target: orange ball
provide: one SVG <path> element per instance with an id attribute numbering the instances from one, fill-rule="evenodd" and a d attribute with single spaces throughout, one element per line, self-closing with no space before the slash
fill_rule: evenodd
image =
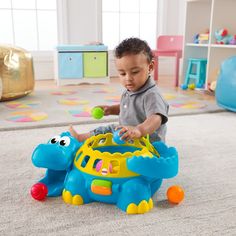
<path id="1" fill-rule="evenodd" d="M 177 204 L 181 202 L 184 198 L 184 192 L 182 188 L 179 186 L 175 185 L 170 187 L 169 188 L 167 191 L 167 197 L 169 202 Z"/>

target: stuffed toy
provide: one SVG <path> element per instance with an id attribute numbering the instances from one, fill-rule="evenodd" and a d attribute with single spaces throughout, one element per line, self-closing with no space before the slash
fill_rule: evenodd
<path id="1" fill-rule="evenodd" d="M 231 40 L 233 40 L 234 37 L 232 35 L 228 34 L 228 30 L 226 29 L 219 29 L 221 30 L 216 30 L 215 32 L 216 44 L 230 44 Z"/>
<path id="2" fill-rule="evenodd" d="M 232 45 L 236 45 L 236 36 L 235 34 L 231 40 L 230 40 L 229 44 Z"/>
<path id="3" fill-rule="evenodd" d="M 196 44 L 207 44 L 209 41 L 209 31 L 208 29 L 203 33 L 199 33 L 195 35 L 194 36 L 193 42 Z"/>

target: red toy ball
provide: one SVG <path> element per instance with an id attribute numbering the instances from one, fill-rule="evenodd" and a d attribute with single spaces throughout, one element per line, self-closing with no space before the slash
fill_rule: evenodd
<path id="1" fill-rule="evenodd" d="M 31 187 L 31 196 L 35 199 L 39 201 L 44 200 L 46 198 L 48 191 L 48 189 L 46 185 L 42 183 L 37 183 Z"/>
<path id="2" fill-rule="evenodd" d="M 171 186 L 167 191 L 167 197 L 169 202 L 177 204 L 181 202 L 184 198 L 184 191 L 180 186 L 174 185 L 175 186 Z"/>

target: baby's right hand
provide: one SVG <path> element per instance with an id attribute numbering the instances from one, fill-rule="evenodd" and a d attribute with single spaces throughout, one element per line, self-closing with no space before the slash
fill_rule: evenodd
<path id="1" fill-rule="evenodd" d="M 104 112 L 105 117 L 106 116 L 111 115 L 111 110 L 110 106 L 106 105 L 99 105 L 98 107 L 102 108 Z"/>

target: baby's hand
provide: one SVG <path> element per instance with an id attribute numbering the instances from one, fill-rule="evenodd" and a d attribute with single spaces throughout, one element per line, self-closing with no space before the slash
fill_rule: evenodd
<path id="1" fill-rule="evenodd" d="M 96 106 L 102 108 L 104 112 L 104 115 L 107 116 L 111 114 L 111 111 L 110 106 L 106 105 L 98 105 L 100 106 Z"/>
<path id="2" fill-rule="evenodd" d="M 129 140 L 138 139 L 142 137 L 141 131 L 136 127 L 132 126 L 120 126 L 116 127 L 116 130 L 120 129 L 119 135 L 120 135 L 122 140 L 129 141 Z"/>

